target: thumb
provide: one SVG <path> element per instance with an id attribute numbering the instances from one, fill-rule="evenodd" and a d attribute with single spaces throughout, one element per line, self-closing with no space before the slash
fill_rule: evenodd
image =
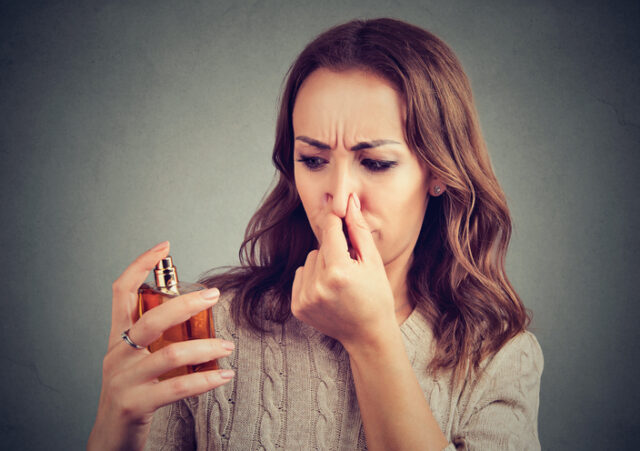
<path id="1" fill-rule="evenodd" d="M 345 222 L 346 222 L 349 238 L 353 246 L 361 260 L 368 260 L 372 258 L 381 258 L 374 241 L 368 224 L 362 214 L 359 199 L 356 193 L 352 193 L 349 200 Z"/>

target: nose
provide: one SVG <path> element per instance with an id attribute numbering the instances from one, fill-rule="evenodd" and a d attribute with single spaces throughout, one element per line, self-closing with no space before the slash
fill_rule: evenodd
<path id="1" fill-rule="evenodd" d="M 333 213 L 340 218 L 345 218 L 350 194 L 357 190 L 357 184 L 350 172 L 347 164 L 335 165 L 329 178 L 328 185 L 326 189 L 325 198 L 330 204 Z"/>

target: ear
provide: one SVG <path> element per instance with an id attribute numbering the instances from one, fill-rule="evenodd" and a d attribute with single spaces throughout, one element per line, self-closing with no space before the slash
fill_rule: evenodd
<path id="1" fill-rule="evenodd" d="M 432 197 L 437 197 L 441 195 L 446 191 L 447 187 L 442 181 L 436 178 L 435 178 L 430 182 L 429 193 Z"/>

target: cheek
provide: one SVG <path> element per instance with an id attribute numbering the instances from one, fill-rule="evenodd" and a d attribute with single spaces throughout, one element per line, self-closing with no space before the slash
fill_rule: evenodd
<path id="1" fill-rule="evenodd" d="M 314 188 L 314 184 L 308 178 L 303 175 L 297 174 L 295 179 L 297 191 L 302 203 L 304 208 L 307 213 L 311 213 L 310 209 L 312 210 L 317 202 Z"/>
<path id="2" fill-rule="evenodd" d="M 367 208 L 372 221 L 376 221 L 379 231 L 374 234 L 374 238 L 380 249 L 384 248 L 413 237 L 420 230 L 425 213 L 427 195 L 426 188 L 421 184 L 417 187 L 415 183 L 408 184 L 400 180 L 392 185 L 387 185 L 384 190 L 370 190 L 367 196 Z"/>
<path id="3" fill-rule="evenodd" d="M 316 212 L 321 208 L 321 197 L 317 192 L 317 184 L 313 183 L 306 176 L 299 174 L 294 174 L 295 176 L 296 189 L 297 191 L 311 227 L 317 239 L 318 237 L 317 225 L 314 222 L 314 217 L 316 216 Z"/>
<path id="4" fill-rule="evenodd" d="M 294 182 L 298 195 L 303 203 L 303 206 L 306 202 L 308 197 L 307 192 L 308 191 L 307 187 L 308 181 L 304 174 L 299 171 L 296 163 L 294 167 Z"/>

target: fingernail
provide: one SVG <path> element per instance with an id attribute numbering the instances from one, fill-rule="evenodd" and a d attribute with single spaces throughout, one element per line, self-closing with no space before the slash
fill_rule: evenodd
<path id="1" fill-rule="evenodd" d="M 219 288 L 211 288 L 200 292 L 202 293 L 201 294 L 202 298 L 209 300 L 215 299 L 219 297 L 220 293 L 218 289 Z"/>
<path id="2" fill-rule="evenodd" d="M 361 208 L 360 200 L 359 199 L 356 193 L 354 193 L 356 192 L 352 193 L 352 198 L 357 209 L 360 210 Z"/>
<path id="3" fill-rule="evenodd" d="M 235 346 L 233 342 L 227 341 L 223 341 L 221 345 L 223 348 L 230 351 L 235 349 Z"/>
<path id="4" fill-rule="evenodd" d="M 235 373 L 233 370 L 223 370 L 219 372 L 221 378 L 225 379 L 229 379 L 233 377 L 234 377 Z"/>
<path id="5" fill-rule="evenodd" d="M 163 241 L 152 248 L 151 251 L 156 252 L 164 249 L 169 246 L 169 241 Z"/>

